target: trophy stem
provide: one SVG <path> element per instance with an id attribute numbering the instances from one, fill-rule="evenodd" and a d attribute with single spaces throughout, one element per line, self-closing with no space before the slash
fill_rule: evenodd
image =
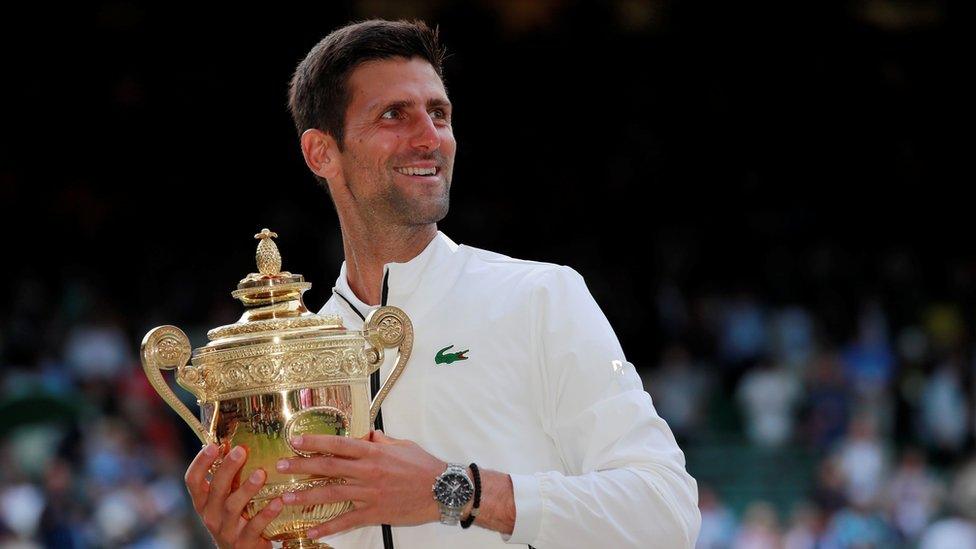
<path id="1" fill-rule="evenodd" d="M 305 537 L 294 538 L 283 541 L 282 549 L 333 549 L 332 546 L 325 543 L 311 540 Z"/>

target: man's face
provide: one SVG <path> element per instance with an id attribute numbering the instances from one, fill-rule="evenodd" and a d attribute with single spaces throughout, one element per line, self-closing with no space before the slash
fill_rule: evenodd
<path id="1" fill-rule="evenodd" d="M 451 126 L 451 106 L 441 80 L 428 62 L 419 58 L 395 58 L 388 60 L 370 61 L 356 68 L 349 78 L 350 102 L 346 112 L 344 149 L 340 154 L 342 161 L 342 174 L 356 207 L 363 216 L 398 225 L 427 225 L 441 220 L 448 211 L 450 185 L 456 145 Z"/>

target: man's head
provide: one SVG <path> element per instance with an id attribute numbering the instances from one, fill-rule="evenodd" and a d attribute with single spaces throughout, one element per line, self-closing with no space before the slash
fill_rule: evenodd
<path id="1" fill-rule="evenodd" d="M 414 225 L 435 223 L 446 215 L 455 144 L 450 122 L 451 108 L 441 76 L 444 53 L 436 32 L 422 23 L 374 21 L 351 24 L 332 33 L 315 46 L 298 67 L 290 84 L 289 107 L 299 133 L 306 162 L 318 179 L 327 183 L 340 214 L 352 212 L 367 222 L 375 219 L 397 224 Z"/>

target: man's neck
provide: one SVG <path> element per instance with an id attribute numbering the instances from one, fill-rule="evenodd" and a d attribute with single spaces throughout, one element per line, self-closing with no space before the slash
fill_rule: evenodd
<path id="1" fill-rule="evenodd" d="M 384 227 L 378 230 L 364 230 L 348 231 L 343 227 L 343 241 L 347 280 L 354 294 L 366 305 L 380 305 L 384 265 L 393 262 L 401 263 L 409 261 L 421 253 L 436 235 L 437 231 L 436 223 L 415 227 Z"/>

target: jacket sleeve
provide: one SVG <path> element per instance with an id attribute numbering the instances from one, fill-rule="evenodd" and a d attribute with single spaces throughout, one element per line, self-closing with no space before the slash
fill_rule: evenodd
<path id="1" fill-rule="evenodd" d="M 543 401 L 541 423 L 555 445 L 566 473 L 553 471 L 524 475 L 512 475 L 517 518 L 511 536 L 501 536 L 508 543 L 529 544 L 538 549 L 570 547 L 693 547 L 701 523 L 696 482 L 686 471 L 684 457 L 665 421 L 659 417 L 632 364 L 626 361 L 619 343 L 607 319 L 589 293 L 581 276 L 566 266 L 544 271 L 533 285 L 531 302 L 534 344 Z"/>

